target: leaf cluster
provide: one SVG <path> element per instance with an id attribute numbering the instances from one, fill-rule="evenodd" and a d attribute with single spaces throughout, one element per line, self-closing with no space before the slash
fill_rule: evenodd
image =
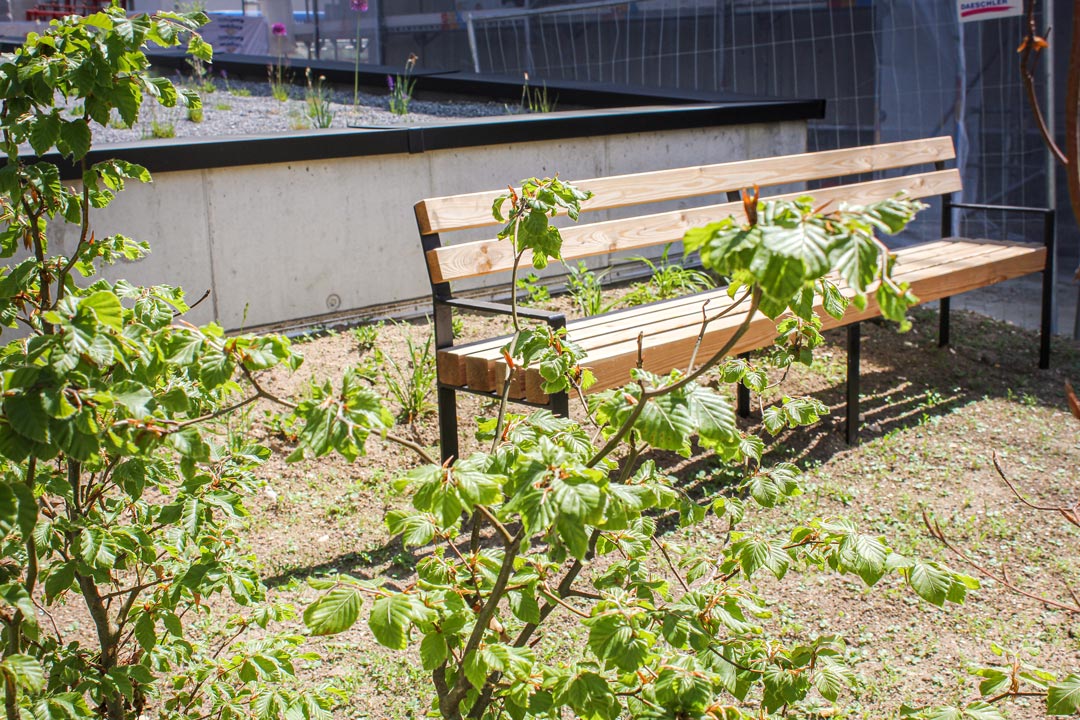
<path id="1" fill-rule="evenodd" d="M 843 204 L 831 213 L 814 207 L 813 197 L 806 196 L 791 200 L 768 200 L 758 203 L 745 224 L 732 217 L 687 232 L 684 242 L 686 252 L 698 251 L 705 268 L 731 279 L 732 292 L 743 286 L 759 287 L 763 293 L 759 310 L 772 319 L 787 311 L 808 322 L 815 308 L 815 295 L 819 296 L 825 313 L 841 318 L 849 301 L 864 310 L 871 293 L 884 316 L 906 327 L 905 310 L 916 301 L 905 283 L 892 281 L 891 273 L 895 258 L 875 233 L 896 234 L 926 205 L 900 196 L 862 206 Z M 844 280 L 847 294 L 837 289 L 837 280 Z"/>
<path id="2" fill-rule="evenodd" d="M 562 238 L 558 228 L 549 223 L 550 218 L 563 211 L 574 221 L 578 219 L 581 203 L 590 198 L 593 194 L 556 178 L 532 179 L 523 180 L 520 189 L 510 188 L 509 193 L 498 197 L 493 203 L 492 212 L 495 220 L 506 224 L 497 236 L 501 239 L 511 239 L 515 255 L 527 250 L 532 252 L 532 265 L 539 270 L 545 268 L 550 260 L 561 259 Z M 509 205 L 504 216 L 504 207 Z"/>

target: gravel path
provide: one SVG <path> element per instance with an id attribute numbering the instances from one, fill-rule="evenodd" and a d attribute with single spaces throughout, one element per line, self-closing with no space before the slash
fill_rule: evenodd
<path id="1" fill-rule="evenodd" d="M 185 107 L 167 108 L 148 102 L 144 105 L 140 122 L 131 128 L 94 126 L 95 144 L 124 143 L 160 137 L 195 137 L 272 134 L 312 129 L 305 97 L 307 89 L 299 85 L 291 86 L 289 100 L 282 102 L 270 96 L 268 82 L 224 81 L 215 79 L 215 92 L 201 92 L 203 100 L 203 117 L 201 122 L 192 122 Z M 412 101 L 406 117 L 389 112 L 387 96 L 360 92 L 358 105 L 354 109 L 352 89 L 326 87 L 331 96 L 332 128 L 346 128 L 352 126 L 388 126 L 435 122 L 448 118 L 475 117 L 508 114 L 507 106 L 494 102 L 481 103 Z"/>

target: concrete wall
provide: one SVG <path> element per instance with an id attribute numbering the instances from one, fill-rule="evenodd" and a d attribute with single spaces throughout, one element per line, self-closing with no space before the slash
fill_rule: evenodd
<path id="1" fill-rule="evenodd" d="M 226 329 L 248 328 L 424 297 L 430 291 L 411 206 L 421 198 L 497 188 L 526 177 L 559 174 L 564 178 L 576 179 L 799 152 L 805 147 L 805 122 L 791 121 L 483 146 L 426 152 L 156 173 L 152 185 L 130 185 L 108 209 L 98 212 L 92 223 L 98 236 L 117 231 L 151 244 L 152 256 L 136 264 L 123 264 L 107 271 L 110 277 L 125 277 L 140 284 L 163 283 L 183 286 L 191 300 L 211 289 L 211 297 L 189 316 L 193 322 L 219 321 Z M 74 242 L 74 233 L 66 229 L 51 239 L 63 247 Z"/>

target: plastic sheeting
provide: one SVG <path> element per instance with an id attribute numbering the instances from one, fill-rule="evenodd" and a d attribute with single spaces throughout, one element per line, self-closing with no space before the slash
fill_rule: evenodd
<path id="1" fill-rule="evenodd" d="M 643 0 L 573 11 L 576 2 L 529 3 L 543 12 L 525 18 L 476 20 L 476 52 L 462 46 L 460 67 L 499 73 L 530 72 L 530 78 L 612 82 L 766 96 L 826 97 L 827 118 L 811 122 L 808 143 L 814 150 L 951 134 L 956 142 L 966 201 L 1046 207 L 1048 155 L 1032 121 L 1019 72 L 1017 45 L 1022 35 L 1022 17 L 1012 17 L 960 24 L 958 3 L 939 0 L 669 0 Z M 991 237 L 1031 239 L 1041 237 L 1036 220 L 974 215 L 960 218 L 958 231 Z M 940 231 L 936 215 L 929 212 L 905 239 L 914 240 Z M 1069 223 L 1060 239 L 1066 255 L 1076 255 L 1075 225 Z"/>

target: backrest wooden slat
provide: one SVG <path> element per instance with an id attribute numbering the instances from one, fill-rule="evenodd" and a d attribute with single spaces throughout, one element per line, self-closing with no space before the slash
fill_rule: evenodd
<path id="1" fill-rule="evenodd" d="M 742 161 L 639 173 L 580 181 L 575 184 L 594 193 L 594 197 L 582 206 L 583 211 L 596 211 L 646 203 L 697 197 L 758 185 L 764 187 L 900 168 L 954 159 L 955 154 L 951 137 L 935 138 Z M 421 200 L 415 207 L 418 226 L 422 235 L 496 225 L 491 213 L 492 203 L 505 189 Z"/>
<path id="2" fill-rule="evenodd" d="M 562 229 L 563 241 L 562 254 L 565 261 L 626 250 L 632 250 L 681 240 L 688 230 L 742 212 L 741 201 L 569 227 Z M 959 170 L 949 169 L 880 180 L 849 184 L 815 190 L 812 194 L 818 203 L 846 201 L 851 204 L 865 204 L 889 198 L 902 191 L 914 198 L 924 198 L 958 191 L 962 188 Z M 436 284 L 510 271 L 513 266 L 514 257 L 508 242 L 491 239 L 440 247 L 426 254 L 432 282 Z M 806 193 L 794 192 L 762 198 L 792 199 Z M 527 251 L 521 260 L 524 265 L 531 264 L 531 256 Z"/>

